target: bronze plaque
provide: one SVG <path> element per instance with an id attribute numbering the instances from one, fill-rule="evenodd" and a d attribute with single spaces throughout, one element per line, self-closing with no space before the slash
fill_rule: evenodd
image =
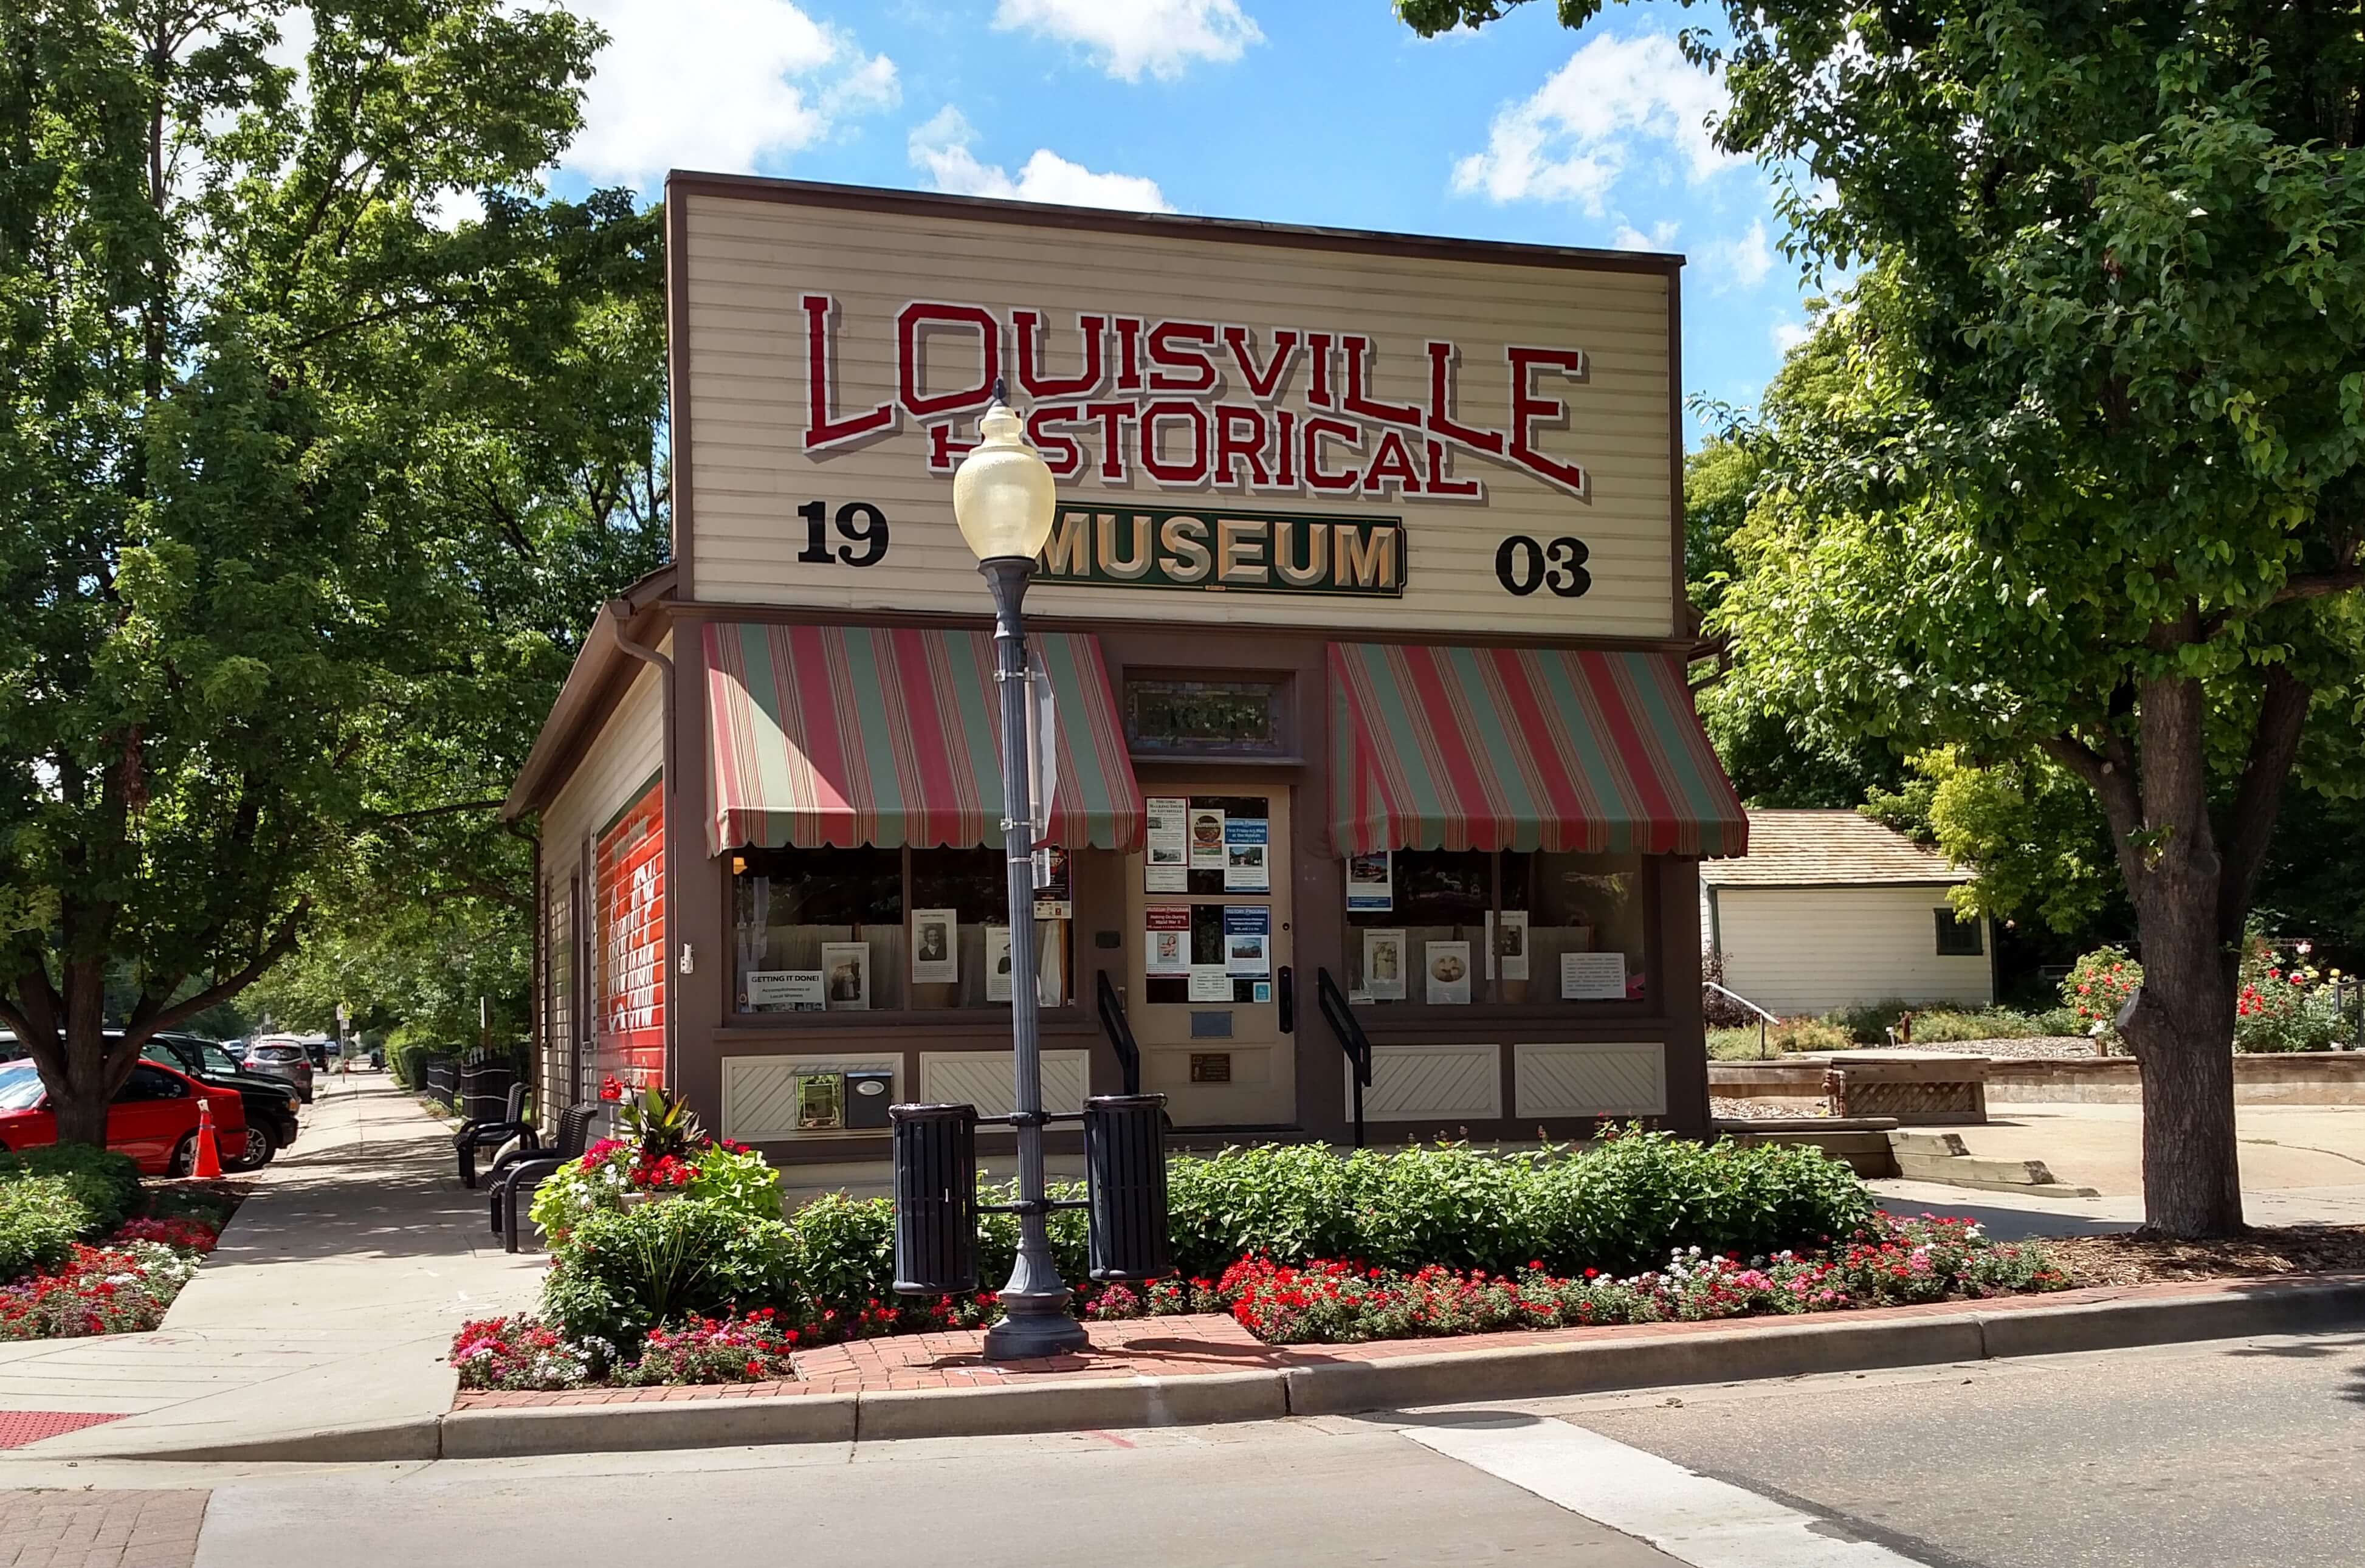
<path id="1" fill-rule="evenodd" d="M 1190 1081 L 1194 1083 L 1227 1083 L 1232 1081 L 1230 1053 L 1193 1053 L 1190 1058 Z"/>

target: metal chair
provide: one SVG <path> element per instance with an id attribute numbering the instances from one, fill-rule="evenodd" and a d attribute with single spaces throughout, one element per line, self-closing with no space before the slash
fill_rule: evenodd
<path id="1" fill-rule="evenodd" d="M 595 1102 L 575 1104 L 561 1113 L 553 1145 L 549 1150 L 498 1161 L 492 1172 L 489 1208 L 493 1233 L 502 1237 L 506 1252 L 518 1251 L 518 1204 L 521 1193 L 530 1193 L 539 1182 L 583 1155 L 588 1148 L 589 1130 L 600 1114 L 600 1104 Z"/>
<path id="2" fill-rule="evenodd" d="M 476 1166 L 479 1149 L 499 1148 L 513 1137 L 521 1140 L 521 1154 L 540 1152 L 539 1132 L 522 1115 L 527 1089 L 523 1083 L 514 1083 L 508 1090 L 504 1117 L 497 1120 L 464 1122 L 454 1139 L 459 1177 L 465 1188 L 474 1189 L 477 1184 Z"/>

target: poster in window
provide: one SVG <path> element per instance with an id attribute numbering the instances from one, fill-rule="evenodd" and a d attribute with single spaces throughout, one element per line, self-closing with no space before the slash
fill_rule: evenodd
<path id="1" fill-rule="evenodd" d="M 657 779 L 654 780 L 597 835 L 594 846 L 598 1048 L 602 1067 L 638 1089 L 658 1082 L 662 1076 L 667 1031 L 667 985 L 663 794 Z"/>
<path id="2" fill-rule="evenodd" d="M 1228 975 L 1256 978 L 1271 976 L 1270 937 L 1271 934 L 1271 908 L 1261 905 L 1225 905 L 1223 912 L 1223 935 L 1226 969 Z"/>
<path id="3" fill-rule="evenodd" d="M 1530 978 L 1529 938 L 1529 912 L 1519 910 L 1501 912 L 1495 919 L 1495 952 L 1498 958 L 1500 976 L 1507 980 L 1525 980 Z"/>
<path id="4" fill-rule="evenodd" d="M 1347 876 L 1347 907 L 1350 913 L 1386 913 L 1393 909 L 1391 862 L 1390 851 L 1349 856 Z"/>
<path id="5" fill-rule="evenodd" d="M 1192 966 L 1188 971 L 1187 1000 L 1193 1002 L 1230 1002 L 1234 997 L 1232 979 L 1223 964 Z"/>
<path id="6" fill-rule="evenodd" d="M 1269 819 L 1228 818 L 1224 823 L 1225 846 L 1224 888 L 1227 891 L 1267 892 L 1272 889 L 1269 863 Z"/>
<path id="7" fill-rule="evenodd" d="M 1189 864 L 1189 804 L 1186 797 L 1151 797 L 1147 800 L 1147 833 L 1145 860 L 1145 890 L 1151 892 L 1186 892 Z"/>
<path id="8" fill-rule="evenodd" d="M 1187 906 L 1152 906 L 1145 908 L 1144 976 L 1152 977 L 1188 977 L 1191 966 L 1191 909 Z"/>
<path id="9" fill-rule="evenodd" d="M 1560 988 L 1563 1000 L 1626 1000 L 1628 993 L 1624 953 L 1564 952 L 1560 958 Z"/>
<path id="10" fill-rule="evenodd" d="M 1225 833 L 1226 814 L 1222 810 L 1211 808 L 1192 808 L 1188 813 L 1189 834 L 1189 869 L 1223 871 L 1227 864 Z"/>
<path id="11" fill-rule="evenodd" d="M 823 970 L 751 971 L 746 977 L 746 1007 L 751 1012 L 803 1011 L 823 1011 L 825 1006 L 825 987 Z"/>
<path id="12" fill-rule="evenodd" d="M 915 910 L 913 916 L 912 963 L 911 980 L 917 984 L 956 984 L 958 978 L 958 911 L 951 909 Z"/>
<path id="13" fill-rule="evenodd" d="M 1073 911 L 1068 853 L 1062 846 L 1049 846 L 1035 850 L 1036 883 L 1034 894 L 1034 913 L 1037 920 L 1072 920 Z"/>
<path id="14" fill-rule="evenodd" d="M 825 943 L 821 944 L 821 967 L 824 980 L 827 1010 L 834 1011 L 868 1011 L 870 1004 L 870 945 L 867 942 Z"/>
<path id="15" fill-rule="evenodd" d="M 986 971 L 986 998 L 988 1002 L 1008 1002 L 1012 1000 L 1012 949 L 1010 926 L 988 924 L 984 928 L 984 961 Z"/>
<path id="16" fill-rule="evenodd" d="M 1425 999 L 1430 1005 L 1467 1005 L 1472 998 L 1471 945 L 1466 939 L 1449 942 L 1430 942 L 1424 944 Z"/>
<path id="17" fill-rule="evenodd" d="M 1362 989 L 1371 1001 L 1404 1001 L 1407 995 L 1406 958 L 1407 932 L 1400 928 L 1365 928 L 1362 933 Z"/>

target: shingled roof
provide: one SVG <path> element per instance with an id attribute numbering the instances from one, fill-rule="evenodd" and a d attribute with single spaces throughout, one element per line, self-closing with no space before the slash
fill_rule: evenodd
<path id="1" fill-rule="evenodd" d="M 1974 876 L 1940 854 L 1852 810 L 1753 810 L 1748 812 L 1750 837 L 1746 857 L 1702 861 L 1700 881 L 1709 887 L 1802 887 L 1877 885 L 1945 885 L 1970 881 Z"/>

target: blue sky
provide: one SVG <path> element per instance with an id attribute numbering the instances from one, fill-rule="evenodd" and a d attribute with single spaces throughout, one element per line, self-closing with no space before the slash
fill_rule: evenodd
<path id="1" fill-rule="evenodd" d="M 1678 28 L 1707 17 L 1669 4 L 1620 5 L 1579 34 L 1561 29 L 1541 0 L 1477 34 L 1422 41 L 1396 22 L 1386 0 L 567 0 L 613 35 L 586 103 L 587 125 L 552 188 L 630 183 L 654 196 L 670 166 L 1306 223 L 1542 242 L 1670 250 L 1685 253 L 1686 391 L 1752 403 L 1803 323 L 1806 288 L 1781 253 L 1769 176 L 1714 151 L 1701 122 L 1724 101 L 1718 83 L 1683 62 L 1673 44 Z"/>

